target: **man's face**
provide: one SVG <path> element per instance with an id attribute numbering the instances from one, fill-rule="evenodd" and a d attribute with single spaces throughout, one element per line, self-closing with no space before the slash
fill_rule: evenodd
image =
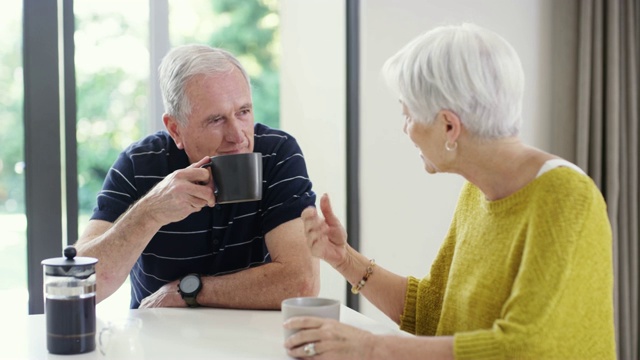
<path id="1" fill-rule="evenodd" d="M 189 80 L 186 87 L 186 93 L 192 106 L 191 113 L 185 126 L 179 125 L 175 119 L 167 116 L 164 119 L 166 127 L 179 148 L 185 150 L 192 164 L 207 156 L 252 152 L 254 144 L 254 120 L 250 88 L 240 71 L 235 68 L 232 72 L 213 76 L 198 75 Z"/>

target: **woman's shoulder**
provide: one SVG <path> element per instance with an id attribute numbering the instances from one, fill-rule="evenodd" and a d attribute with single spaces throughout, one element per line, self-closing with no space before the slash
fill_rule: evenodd
<path id="1" fill-rule="evenodd" d="M 577 212 L 584 211 L 588 212 L 593 211 L 606 211 L 606 203 L 602 193 L 593 180 L 586 174 L 571 168 L 562 166 L 563 167 L 557 167 L 547 172 L 536 179 L 535 195 L 532 195 L 532 203 L 545 204 L 547 208 L 572 208 Z"/>
<path id="2" fill-rule="evenodd" d="M 560 165 L 547 170 L 536 178 L 536 182 L 539 183 L 539 187 L 549 190 L 554 190 L 562 191 L 563 194 L 574 193 L 578 194 L 582 192 L 590 193 L 594 191 L 599 191 L 596 185 L 592 179 L 578 167 L 573 167 L 564 165 Z"/>
<path id="3" fill-rule="evenodd" d="M 537 173 L 536 178 L 549 171 L 556 168 L 560 167 L 564 167 L 572 169 L 582 174 L 586 174 L 580 167 L 564 159 L 560 158 L 553 158 L 544 162 Z"/>

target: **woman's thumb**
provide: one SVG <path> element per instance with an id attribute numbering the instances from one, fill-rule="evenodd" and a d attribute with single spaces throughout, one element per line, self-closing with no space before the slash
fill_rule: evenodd
<path id="1" fill-rule="evenodd" d="M 320 207 L 323 215 L 328 225 L 335 225 L 339 224 L 339 220 L 335 215 L 332 209 L 329 197 L 329 195 L 325 193 L 321 198 L 320 203 Z"/>

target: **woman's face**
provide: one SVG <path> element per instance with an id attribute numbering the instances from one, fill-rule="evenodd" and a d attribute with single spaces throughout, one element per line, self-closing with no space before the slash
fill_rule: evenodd
<path id="1" fill-rule="evenodd" d="M 432 124 L 428 125 L 413 119 L 406 106 L 403 103 L 403 115 L 405 119 L 403 130 L 409 137 L 414 144 L 419 150 L 426 171 L 431 174 L 442 172 L 438 165 L 443 158 L 444 145 L 445 141 L 443 135 L 439 135 L 439 123 L 436 119 Z"/>

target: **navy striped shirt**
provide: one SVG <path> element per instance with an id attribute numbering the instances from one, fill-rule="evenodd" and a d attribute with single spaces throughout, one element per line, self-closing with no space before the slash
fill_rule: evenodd
<path id="1" fill-rule="evenodd" d="M 299 217 L 303 209 L 315 203 L 316 196 L 312 189 L 302 151 L 294 138 L 285 132 L 269 128 L 261 124 L 255 124 L 255 135 L 254 152 L 262 152 L 263 166 L 263 196 L 261 201 L 219 205 L 212 208 L 206 207 L 181 221 L 163 226 L 153 237 L 130 272 L 131 290 L 131 308 L 138 308 L 142 299 L 153 293 L 166 283 L 173 281 L 189 273 L 197 273 L 205 275 L 222 275 L 261 265 L 272 261 L 265 243 L 265 234 L 279 225 Z M 106 176 L 103 188 L 99 194 L 92 218 L 113 222 L 135 202 L 166 176 L 191 164 L 184 150 L 179 150 L 168 133 L 160 131 L 133 144 L 123 151 Z"/>

